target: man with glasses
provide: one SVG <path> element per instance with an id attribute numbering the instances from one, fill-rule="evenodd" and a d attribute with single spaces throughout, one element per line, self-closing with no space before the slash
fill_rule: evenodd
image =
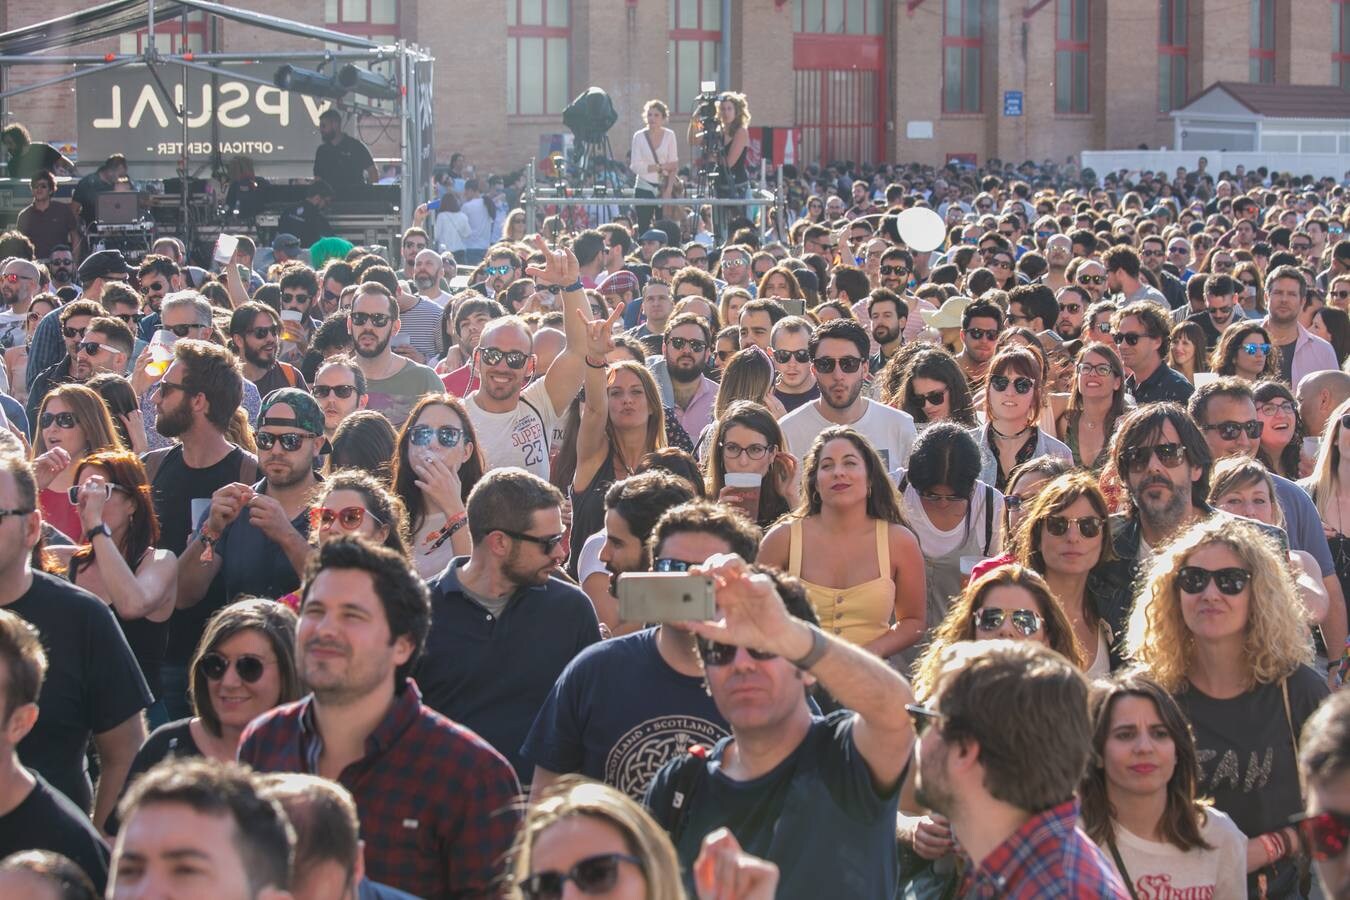
<path id="1" fill-rule="evenodd" d="M 51 284 L 50 288 L 53 292 L 63 287 L 71 286 L 79 289 L 74 283 L 74 254 L 69 244 L 59 243 L 52 248 L 46 262 L 51 278 Z"/>
<path id="2" fill-rule="evenodd" d="M 825 258 L 829 262 L 833 262 L 837 247 L 833 233 L 828 227 L 818 224 L 813 224 L 804 229 L 802 234 L 803 254 L 817 254 Z"/>
<path id="3" fill-rule="evenodd" d="M 1211 455 L 1216 460 L 1231 457 L 1256 458 L 1264 423 L 1259 419 L 1251 384 L 1238 378 L 1226 376 L 1201 384 L 1189 401 L 1188 412 L 1202 431 Z M 1323 585 L 1329 598 L 1327 618 L 1321 623 L 1327 648 L 1343 648 L 1347 630 L 1344 597 L 1333 558 L 1318 510 L 1308 494 L 1293 481 L 1271 471 L 1270 475 L 1283 518 L 1288 547 L 1311 555 L 1317 561 Z M 1338 664 L 1340 654 L 1333 651 L 1330 662 Z"/>
<path id="4" fill-rule="evenodd" d="M 956 358 L 974 392 L 983 385 L 989 364 L 995 352 L 997 339 L 1004 326 L 1004 313 L 1001 307 L 987 300 L 977 300 L 966 305 L 961 314 L 961 334 L 963 349 Z"/>
<path id="5" fill-rule="evenodd" d="M 545 265 L 534 273 L 539 287 L 560 296 L 567 344 L 541 377 L 536 377 L 533 337 L 523 321 L 513 315 L 494 320 L 484 327 L 474 359 L 479 388 L 466 397 L 466 405 L 488 468 L 516 466 L 544 478 L 549 475 L 552 453 L 558 449 L 559 439 L 555 431 L 589 371 L 601 373 L 606 369 L 605 354 L 611 343 L 610 330 L 620 311 L 606 320 L 590 322 L 585 294 L 581 287 L 577 259 L 569 250 L 552 251 L 539 237 L 534 247 L 545 256 Z"/>
<path id="6" fill-rule="evenodd" d="M 1244 317 L 1239 298 L 1242 291 L 1242 284 L 1229 274 L 1211 274 L 1204 283 L 1204 293 L 1205 311 L 1190 314 L 1187 320 L 1198 324 L 1205 333 L 1207 341 L 1207 349 L 1212 351 L 1217 344 L 1224 329 L 1233 322 Z"/>
<path id="7" fill-rule="evenodd" d="M 705 319 L 689 312 L 673 317 L 666 328 L 661 355 L 649 356 L 647 364 L 661 391 L 663 407 L 674 408 L 680 424 L 688 435 L 698 436 L 711 421 L 718 384 L 704 375 L 712 350 L 713 336 Z"/>
<path id="8" fill-rule="evenodd" d="M 500 248 L 491 252 L 486 261 L 484 271 L 484 280 L 470 287 L 487 298 L 494 299 L 500 295 L 504 296 L 506 289 L 521 276 L 521 263 L 517 256 L 509 250 Z"/>
<path id="9" fill-rule="evenodd" d="M 14 258 L 0 266 L 0 299 L 6 308 L 6 312 L 15 315 L 26 315 L 31 299 L 40 292 L 39 269 L 34 263 L 24 259 Z"/>
<path id="10" fill-rule="evenodd" d="M 283 323 L 283 343 L 298 362 L 305 351 L 319 323 L 314 314 L 320 289 L 317 274 L 304 263 L 292 263 L 282 267 L 279 281 L 281 316 Z"/>
<path id="11" fill-rule="evenodd" d="M 421 655 L 430 625 L 431 607 L 426 587 L 407 560 L 391 550 L 344 536 L 322 544 L 305 571 L 296 644 L 298 673 L 311 692 L 303 700 L 268 711 L 249 725 L 240 741 L 239 760 L 262 772 L 299 772 L 340 782 L 356 802 L 364 844 L 367 877 L 421 897 L 475 897 L 492 895 L 501 876 L 501 859 L 511 845 L 519 822 L 519 784 L 507 761 L 478 735 L 424 706 L 418 684 L 410 677 Z M 502 672 L 502 659 L 487 668 Z"/>
<path id="12" fill-rule="evenodd" d="M 60 307 L 52 312 L 59 314 L 58 320 L 66 356 L 32 378 L 29 389 L 29 397 L 26 410 L 30 429 L 30 439 L 36 431 L 37 425 L 37 413 L 47 393 L 57 385 L 76 380 L 75 366 L 80 346 L 84 341 L 90 322 L 107 314 L 99 303 L 82 299 Z M 30 350 L 30 367 L 32 359 Z"/>
<path id="13" fill-rule="evenodd" d="M 298 588 L 311 551 L 307 536 L 312 526 L 309 499 L 319 480 L 313 469 L 325 445 L 323 414 L 314 398 L 299 388 L 281 388 L 265 396 L 255 434 L 262 478 L 255 483 L 233 482 L 214 490 L 207 515 L 179 558 L 178 609 L 192 608 L 206 598 L 218 573 L 221 577 L 220 592 L 226 599 L 242 594 L 278 598 Z"/>
<path id="14" fill-rule="evenodd" d="M 812 330 L 811 321 L 799 316 L 787 316 L 774 324 L 770 341 L 772 358 L 775 371 L 774 396 L 782 403 L 786 413 L 790 413 L 807 403 L 817 400 L 820 396 L 820 390 L 811 361 L 809 346 Z"/>
<path id="15" fill-rule="evenodd" d="M 1194 386 L 1182 375 L 1169 367 L 1165 361 L 1170 343 L 1170 323 L 1162 307 L 1150 301 L 1139 301 L 1127 305 L 1113 313 L 1111 321 L 1111 336 L 1128 372 L 1126 387 L 1139 405 L 1161 401 L 1185 403 L 1194 391 Z"/>
<path id="16" fill-rule="evenodd" d="M 770 570 L 753 568 L 737 555 L 710 556 L 698 570 L 713 575 L 720 621 L 688 623 L 696 638 L 709 692 L 733 732 L 706 755 L 685 755 L 664 766 L 650 785 L 644 804 L 672 835 L 688 889 L 692 892 L 693 865 L 704 835 L 715 827 L 728 827 L 745 851 L 777 864 L 783 875 L 781 897 L 891 897 L 897 888 L 895 833 L 899 789 L 914 742 L 914 731 L 905 709 L 914 699 L 907 681 L 880 658 L 821 629 L 803 590 Z M 817 681 L 843 708 L 825 717 L 812 714 L 806 691 Z"/>
<path id="17" fill-rule="evenodd" d="M 432 625 L 425 642 L 426 652 L 413 673 L 427 706 L 481 735 L 513 764 L 522 783 L 529 781 L 533 768 L 518 752 L 537 714 L 561 672 L 580 651 L 601 639 L 595 610 L 586 594 L 558 574 L 567 557 L 561 508 L 565 496 L 545 480 L 518 469 L 497 469 L 486 474 L 475 486 L 466 504 L 468 527 L 474 544 L 471 556 L 453 559 L 444 571 L 428 583 L 433 608 Z"/>
<path id="18" fill-rule="evenodd" d="M 694 744 L 712 746 L 728 734 L 727 723 L 706 691 L 693 635 L 683 625 L 659 624 L 652 628 L 621 622 L 622 626 L 641 630 L 597 643 L 583 651 L 563 670 L 539 711 L 521 749 L 521 756 L 534 765 L 530 793 L 537 798 L 562 775 L 574 773 L 605 782 L 640 801 L 659 768 Z M 608 489 L 600 561 L 610 583 L 609 594 L 612 599 L 616 581 L 628 572 L 683 572 L 717 554 L 735 553 L 753 561 L 761 535 L 759 529 L 729 506 L 696 500 L 690 484 L 668 473 L 651 471 L 615 483 Z M 644 685 L 640 694 L 627 688 L 631 684 Z"/>
<path id="19" fill-rule="evenodd" d="M 1157 278 L 1161 292 L 1170 308 L 1177 309 L 1186 305 L 1185 287 L 1182 281 L 1164 266 L 1166 259 L 1165 243 L 1161 237 L 1155 234 L 1141 238 L 1138 253 L 1143 268 L 1151 272 Z"/>
<path id="20" fill-rule="evenodd" d="M 213 332 L 212 307 L 207 299 L 194 291 L 182 291 L 165 297 L 161 307 L 161 322 L 159 329 L 169 341 L 170 352 L 176 342 L 182 339 L 209 340 Z M 130 377 L 132 386 L 137 394 L 150 451 L 171 447 L 174 440 L 163 435 L 156 426 L 158 415 L 158 393 L 154 388 L 160 377 L 152 372 L 152 358 L 147 349 L 143 348 L 139 352 Z M 241 404 L 248 414 L 250 422 L 255 421 L 261 402 L 261 397 L 254 383 L 244 378 Z"/>
<path id="21" fill-rule="evenodd" d="M 1078 285 L 1066 285 L 1058 290 L 1056 297 L 1059 313 L 1053 328 L 1065 342 L 1082 340 L 1086 343 L 1092 337 L 1084 333 L 1087 309 L 1090 304 L 1090 295 Z"/>
<path id="22" fill-rule="evenodd" d="M 654 254 L 651 261 L 651 277 L 664 282 L 669 285 L 673 283 L 675 276 L 686 264 L 686 259 L 682 250 L 677 247 L 664 247 Z"/>
<path id="23" fill-rule="evenodd" d="M 1266 276 L 1266 294 L 1268 314 L 1263 323 L 1271 338 L 1271 342 L 1279 347 L 1281 375 L 1286 384 L 1297 385 L 1304 376 L 1317 371 L 1340 369 L 1335 351 L 1327 341 L 1312 334 L 1300 320 L 1308 294 L 1308 287 L 1304 276 L 1300 270 L 1292 266 L 1279 266 Z"/>
<path id="24" fill-rule="evenodd" d="M 1087 897 L 1122 900 L 1132 897 L 1105 854 L 1079 827 L 1079 803 L 1074 794 L 1089 764 L 1092 730 L 1088 708 L 1089 686 L 1083 675 L 1061 656 L 1031 641 L 956 642 L 943 653 L 936 688 L 924 707 L 909 706 L 917 733 L 915 790 L 919 802 L 950 819 L 951 832 L 972 866 L 963 880 L 962 896 L 1030 900 L 1045 897 Z M 1014 715 L 1026 726 L 1012 726 Z"/>
<path id="25" fill-rule="evenodd" d="M 444 386 L 433 369 L 394 352 L 391 347 L 392 338 L 401 328 L 399 302 L 383 284 L 368 280 L 361 284 L 354 298 L 348 320 L 348 328 L 353 340 L 356 361 L 366 376 L 369 396 L 368 408 L 383 413 L 395 428 L 400 427 L 419 398 L 424 394 L 441 392 Z"/>
<path id="26" fill-rule="evenodd" d="M 143 456 L 161 534 L 157 546 L 182 557 L 191 537 L 208 514 L 213 493 L 223 486 L 234 483 L 251 484 L 258 479 L 258 462 L 251 454 L 226 440 L 225 433 L 242 401 L 244 379 L 240 375 L 234 355 L 221 346 L 198 339 L 178 339 L 174 346 L 174 358 L 152 392 L 156 415 L 153 427 L 163 438 L 177 441 Z M 170 619 L 168 643 L 161 672 L 163 696 L 170 720 L 191 714 L 187 699 L 188 666 L 209 616 L 227 601 L 223 594 L 219 592 L 190 609 L 177 608 Z"/>
<path id="27" fill-rule="evenodd" d="M 0 454 L 0 590 L 0 607 L 36 628 L 49 664 L 40 688 L 32 687 L 40 713 L 26 736 L 10 734 L 18 744 L 19 761 L 87 815 L 92 811 L 92 825 L 101 831 L 120 794 L 134 755 L 146 736 L 142 713 L 153 699 L 119 625 L 107 603 L 68 582 L 32 568 L 33 551 L 43 532 L 40 512 L 36 512 L 38 488 L 30 465 L 17 453 L 16 443 L 13 451 Z M 91 792 L 86 763 L 91 740 L 101 762 L 97 788 Z M 14 725 L 11 698 L 22 695 L 22 687 L 11 680 L 4 703 Z M 10 663 L 11 679 L 17 667 Z"/>
<path id="28" fill-rule="evenodd" d="M 364 374 L 358 365 L 348 357 L 337 357 L 324 362 L 316 373 L 311 392 L 319 404 L 324 416 L 324 437 L 331 441 L 337 428 L 346 417 L 357 411 L 366 407 L 369 398 Z"/>
<path id="29" fill-rule="evenodd" d="M 1192 249 L 1189 241 L 1183 237 L 1173 237 L 1167 245 L 1166 258 L 1167 264 L 1174 269 L 1176 275 L 1183 284 L 1187 282 L 1196 273 L 1189 267 L 1192 260 Z"/>
<path id="30" fill-rule="evenodd" d="M 407 229 L 404 233 L 401 240 L 401 252 L 403 267 L 399 275 L 403 280 L 415 280 L 416 257 L 429 246 L 429 238 L 426 231 L 420 227 L 414 226 Z"/>
<path id="31" fill-rule="evenodd" d="M 246 379 L 254 383 L 263 398 L 281 387 L 298 387 L 303 391 L 308 391 L 308 386 L 299 370 L 277 358 L 282 323 L 277 312 L 269 306 L 254 302 L 248 302 L 236 308 L 231 317 L 228 331 L 232 350 L 243 359 L 243 372 Z"/>
<path id="32" fill-rule="evenodd" d="M 1095 303 L 1106 295 L 1108 277 L 1105 267 L 1095 259 L 1089 258 L 1080 263 L 1076 270 L 1074 277 L 1074 283 L 1088 291 Z"/>
<path id="33" fill-rule="evenodd" d="M 137 270 L 135 284 L 144 302 L 144 317 L 140 324 L 139 337 L 148 341 L 153 335 L 159 324 L 162 299 L 169 293 L 182 290 L 184 286 L 182 271 L 179 265 L 167 256 L 152 255 L 144 257 Z"/>
<path id="34" fill-rule="evenodd" d="M 917 433 L 911 415 L 862 396 L 871 337 L 860 323 L 854 320 L 836 319 L 823 323 L 813 331 L 807 347 L 821 392 L 818 399 L 804 404 L 781 420 L 780 424 L 790 452 L 801 462 L 821 430 L 836 425 L 847 425 L 866 437 L 879 454 L 888 472 L 907 465 L 910 451 Z"/>
<path id="35" fill-rule="evenodd" d="M 68 356 L 68 348 L 63 342 L 61 314 L 66 307 L 57 307 L 46 314 L 35 329 L 29 348 L 26 378 L 30 390 L 39 375 Z M 81 299 L 97 303 L 101 301 L 105 284 L 115 281 L 125 282 L 133 271 L 119 250 L 103 250 L 90 254 L 79 267 L 79 277 L 83 287 Z"/>
<path id="36" fill-rule="evenodd" d="M 708 249 L 696 241 L 689 241 L 683 249 L 687 265 L 701 270 L 705 272 L 709 272 L 709 256 Z"/>
<path id="37" fill-rule="evenodd" d="M 1139 254 L 1129 245 L 1117 245 L 1105 252 L 1103 264 L 1107 274 L 1106 287 L 1108 292 L 1121 295 L 1119 302 L 1126 304 L 1141 300 L 1146 300 L 1154 302 L 1165 308 L 1170 308 L 1170 304 L 1162 292 L 1143 281 L 1141 277 L 1142 264 Z"/>
<path id="38" fill-rule="evenodd" d="M 128 325 L 119 318 L 99 316 L 89 322 L 83 341 L 77 347 L 78 354 L 74 361 L 74 382 L 85 383 L 98 374 L 110 373 L 121 376 L 125 373 L 128 361 L 131 357 L 135 341 Z"/>

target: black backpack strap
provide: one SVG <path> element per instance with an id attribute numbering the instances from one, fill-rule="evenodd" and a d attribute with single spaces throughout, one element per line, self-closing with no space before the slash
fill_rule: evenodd
<path id="1" fill-rule="evenodd" d="M 535 405 L 525 398 L 522 394 L 519 398 L 520 402 L 526 405 L 536 416 L 540 421 L 544 444 L 545 458 L 547 459 L 551 457 L 549 446 L 550 441 L 549 428 L 546 420 Z"/>
<path id="2" fill-rule="evenodd" d="M 146 471 L 147 483 L 153 485 L 157 473 L 168 454 L 174 450 L 178 445 L 172 446 L 146 452 L 141 457 L 141 461 Z"/>
<path id="3" fill-rule="evenodd" d="M 707 778 L 707 746 L 694 744 L 690 746 L 685 754 L 674 765 L 671 775 L 671 795 L 668 809 L 661 811 L 662 822 L 670 836 L 672 843 L 677 846 L 686 825 L 693 799 Z"/>

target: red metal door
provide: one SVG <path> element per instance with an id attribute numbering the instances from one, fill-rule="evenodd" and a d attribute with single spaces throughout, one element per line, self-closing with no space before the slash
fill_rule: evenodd
<path id="1" fill-rule="evenodd" d="M 837 160 L 871 163 L 878 162 L 883 154 L 884 93 L 883 88 L 882 41 L 879 37 L 797 34 L 794 41 L 795 99 L 795 122 L 802 130 L 801 161 L 825 164 Z"/>

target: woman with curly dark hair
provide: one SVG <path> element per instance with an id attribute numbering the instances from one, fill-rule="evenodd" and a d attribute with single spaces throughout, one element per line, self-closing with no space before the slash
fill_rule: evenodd
<path id="1" fill-rule="evenodd" d="M 953 356 L 944 349 L 918 344 L 916 350 L 907 354 L 903 349 L 890 360 L 880 376 L 884 402 L 909 414 L 920 429 L 932 422 L 949 420 L 971 429 L 977 425 L 973 400 L 967 379 Z"/>
<path id="2" fill-rule="evenodd" d="M 1273 343 L 1267 330 L 1257 322 L 1246 320 L 1229 324 L 1221 334 L 1219 340 L 1210 357 L 1210 369 L 1218 375 L 1235 376 L 1249 382 L 1280 379 L 1281 375 L 1279 348 Z"/>
<path id="3" fill-rule="evenodd" d="M 1271 472 L 1291 480 L 1298 480 L 1302 442 L 1305 432 L 1298 411 L 1298 404 L 1291 390 L 1281 382 L 1265 380 L 1257 383 L 1252 390 L 1258 418 L 1263 425 L 1257 457 Z"/>

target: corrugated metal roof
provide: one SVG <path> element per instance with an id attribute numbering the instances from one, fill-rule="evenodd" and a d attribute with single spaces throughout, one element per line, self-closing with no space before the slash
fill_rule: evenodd
<path id="1" fill-rule="evenodd" d="M 1217 82 L 1190 102 L 1215 90 L 1222 90 L 1256 114 L 1268 118 L 1316 119 L 1350 119 L 1350 92 L 1336 86 L 1225 82 Z"/>

